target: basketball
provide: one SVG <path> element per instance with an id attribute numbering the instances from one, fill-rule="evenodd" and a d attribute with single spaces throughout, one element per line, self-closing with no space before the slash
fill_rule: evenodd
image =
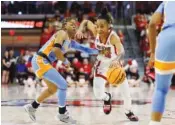
<path id="1" fill-rule="evenodd" d="M 126 74 L 123 68 L 121 67 L 111 67 L 113 68 L 109 68 L 107 72 L 107 79 L 110 84 L 116 85 L 120 84 L 125 80 Z"/>

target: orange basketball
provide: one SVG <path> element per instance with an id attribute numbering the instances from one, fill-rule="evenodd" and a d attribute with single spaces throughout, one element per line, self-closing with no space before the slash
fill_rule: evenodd
<path id="1" fill-rule="evenodd" d="M 121 67 L 111 67 L 113 68 L 109 68 L 107 72 L 107 79 L 110 84 L 116 85 L 120 84 L 125 80 L 126 74 L 123 68 Z"/>

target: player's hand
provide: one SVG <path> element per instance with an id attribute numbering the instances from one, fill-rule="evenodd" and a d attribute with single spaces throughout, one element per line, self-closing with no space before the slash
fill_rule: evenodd
<path id="1" fill-rule="evenodd" d="M 82 31 L 78 30 L 75 35 L 76 40 L 77 39 L 81 39 L 85 37 Z"/>
<path id="2" fill-rule="evenodd" d="M 114 61 L 110 64 L 109 68 L 117 67 L 116 68 L 122 67 L 121 66 L 120 64 L 119 61 Z"/>
<path id="3" fill-rule="evenodd" d="M 155 55 L 154 53 L 151 53 L 150 58 L 148 64 L 149 67 L 152 68 L 154 67 Z"/>

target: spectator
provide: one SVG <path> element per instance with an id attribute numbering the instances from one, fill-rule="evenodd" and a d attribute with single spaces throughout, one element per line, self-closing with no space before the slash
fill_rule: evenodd
<path id="1" fill-rule="evenodd" d="M 84 1 L 83 8 L 83 13 L 86 14 L 91 13 L 89 12 L 93 9 L 91 9 L 92 7 L 91 3 L 88 1 Z"/>
<path id="2" fill-rule="evenodd" d="M 54 28 L 52 23 L 49 23 L 48 27 L 48 31 L 51 35 L 50 38 L 54 33 Z"/>
<path id="3" fill-rule="evenodd" d="M 131 87 L 138 87 L 141 81 L 140 76 L 138 70 L 138 64 L 136 60 L 131 60 L 131 58 L 128 62 L 128 67 L 127 69 L 125 65 L 125 69 L 128 70 L 126 72 L 128 80 L 128 84 L 129 83 Z"/>
<path id="4" fill-rule="evenodd" d="M 70 8 L 70 12 L 73 14 L 76 14 L 80 9 L 81 11 L 81 6 L 75 1 L 73 2 L 72 3 L 72 4 Z"/>
<path id="5" fill-rule="evenodd" d="M 144 37 L 146 34 L 146 32 L 145 32 L 148 22 L 147 24 L 147 20 L 145 16 L 138 13 L 134 18 L 134 19 L 136 26 L 136 32 L 138 41 L 140 41 L 140 39 Z"/>
<path id="6" fill-rule="evenodd" d="M 65 78 L 68 83 L 68 85 L 69 87 L 77 85 L 76 84 L 76 82 L 74 81 L 76 78 L 76 77 L 74 73 L 74 69 L 72 68 L 70 68 L 66 70 L 65 74 Z"/>
<path id="7" fill-rule="evenodd" d="M 2 82 L 3 84 L 7 84 L 9 81 L 9 73 L 11 64 L 9 56 L 9 52 L 6 50 L 2 59 Z"/>
<path id="8" fill-rule="evenodd" d="M 72 64 L 76 71 L 78 71 L 81 66 L 82 68 L 82 63 L 77 59 L 79 58 L 74 58 L 73 60 L 73 64 Z"/>
<path id="9" fill-rule="evenodd" d="M 85 85 L 89 83 L 88 79 L 87 78 L 87 74 L 84 73 L 84 69 L 82 68 L 80 68 L 78 73 L 77 76 L 77 86 L 83 87 Z"/>
<path id="10" fill-rule="evenodd" d="M 25 53 L 25 55 L 23 57 L 26 64 L 27 64 L 31 55 L 30 54 L 30 50 L 26 50 Z"/>
<path id="11" fill-rule="evenodd" d="M 91 19 L 95 17 L 96 17 L 96 13 L 95 13 L 94 9 L 91 8 L 90 12 L 88 14 L 88 18 Z"/>
<path id="12" fill-rule="evenodd" d="M 57 1 L 56 3 L 55 1 L 54 8 L 55 10 L 59 10 L 61 14 L 65 13 L 65 12 L 67 9 L 67 1 Z"/>
<path id="13" fill-rule="evenodd" d="M 27 78 L 27 68 L 25 64 L 25 60 L 23 58 L 19 58 L 18 62 L 16 68 L 17 66 L 17 83 L 21 84 L 19 85 L 24 85 L 24 80 L 28 79 Z"/>
<path id="14" fill-rule="evenodd" d="M 65 19 L 66 18 L 71 16 L 70 10 L 68 8 L 64 14 Z"/>
<path id="15" fill-rule="evenodd" d="M 53 33 L 55 33 L 60 30 L 62 29 L 62 23 L 58 21 L 55 21 L 53 27 L 54 25 Z"/>
<path id="16" fill-rule="evenodd" d="M 35 88 L 37 82 L 36 82 L 35 78 L 35 74 L 32 68 L 32 66 L 31 61 L 28 61 L 27 65 L 26 63 L 27 73 L 27 78 L 25 81 L 25 78 L 23 82 L 25 85 L 26 86 Z"/>
<path id="17" fill-rule="evenodd" d="M 135 67 L 130 67 L 130 68 L 127 74 L 127 77 L 129 77 L 128 82 L 131 87 L 139 87 L 139 85 L 141 81 L 138 71 L 139 70 Z"/>
<path id="18" fill-rule="evenodd" d="M 12 48 L 9 52 L 9 56 L 11 64 L 10 69 L 10 81 L 12 84 L 15 77 L 16 69 L 16 59 L 14 55 L 14 51 Z"/>
<path id="19" fill-rule="evenodd" d="M 115 1 L 111 1 L 111 12 L 114 19 L 118 17 L 116 16 L 117 14 L 117 10 L 116 12 L 117 8 L 116 10 L 117 6 L 117 2 Z"/>
<path id="20" fill-rule="evenodd" d="M 154 68 L 151 68 L 147 66 L 145 66 L 145 70 L 144 75 L 145 73 L 143 81 L 147 83 L 148 83 L 149 87 L 151 84 L 154 84 L 155 78 L 155 72 Z"/>
<path id="21" fill-rule="evenodd" d="M 83 61 L 82 67 L 85 74 L 87 74 L 87 77 L 90 76 L 92 67 L 89 63 L 88 59 L 85 58 Z"/>
<path id="22" fill-rule="evenodd" d="M 98 16 L 101 12 L 102 10 L 103 7 L 104 9 L 104 5 L 103 1 L 97 1 L 96 4 L 95 11 Z"/>
<path id="23" fill-rule="evenodd" d="M 40 46 L 42 46 L 48 41 L 51 36 L 51 34 L 47 28 L 44 28 L 44 31 L 41 36 L 40 42 Z"/>

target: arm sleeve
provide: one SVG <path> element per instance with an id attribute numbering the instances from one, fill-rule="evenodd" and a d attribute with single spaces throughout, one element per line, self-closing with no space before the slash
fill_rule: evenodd
<path id="1" fill-rule="evenodd" d="M 75 41 L 71 41 L 71 43 L 70 47 L 76 50 L 86 53 L 93 55 L 97 55 L 98 54 L 98 50 L 86 47 Z"/>

